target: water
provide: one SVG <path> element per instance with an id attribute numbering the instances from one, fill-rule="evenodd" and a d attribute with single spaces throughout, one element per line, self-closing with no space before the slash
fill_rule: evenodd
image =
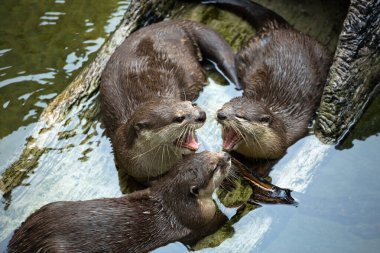
<path id="1" fill-rule="evenodd" d="M 223 241 L 219 247 L 200 250 L 206 252 L 377 252 L 380 246 L 380 196 L 379 169 L 380 131 L 380 98 L 377 98 L 343 144 L 337 147 L 322 144 L 312 135 L 299 141 L 288 150 L 288 154 L 277 164 L 271 175 L 275 184 L 295 190 L 294 195 L 300 203 L 298 207 L 267 205 L 250 212 L 232 226 L 234 231 L 230 238 Z M 4 172 L 11 163 L 16 160 L 26 139 L 36 126 L 36 121 L 41 111 L 73 78 L 94 56 L 96 51 L 116 26 L 129 2 L 123 1 L 102 1 L 93 6 L 91 1 L 13 1 L 5 0 L 0 2 L 0 173 Z M 77 111 L 91 112 L 97 105 L 97 97 L 94 96 L 77 110 L 73 110 L 64 121 L 36 139 L 36 145 L 42 153 L 34 170 L 10 194 L 2 197 L 0 207 L 0 241 L 4 239 L 32 212 L 47 203 L 59 200 L 75 200 L 117 196 L 122 194 L 118 175 L 114 165 L 110 144 L 98 119 L 96 112 L 83 115 Z M 198 104 L 207 110 L 208 118 L 205 126 L 198 132 L 203 149 L 220 150 L 220 130 L 213 117 L 217 108 L 234 96 L 240 95 L 230 86 L 219 85 L 225 82 L 213 73 L 204 91 L 198 99 Z M 156 252 L 187 252 L 186 248 L 178 242 L 156 250 Z"/>
<path id="2" fill-rule="evenodd" d="M 41 112 L 53 98 L 61 92 L 79 72 L 83 66 L 95 56 L 96 52 L 119 23 L 128 5 L 128 1 L 113 0 L 109 1 L 99 1 L 95 4 L 90 0 L 78 1 L 69 1 L 59 0 L 53 1 L 41 0 L 21 1 L 5 0 L 0 2 L 0 117 L 1 121 L 0 134 L 0 171 L 9 164 L 8 160 L 20 150 L 38 117 Z"/>
<path id="3" fill-rule="evenodd" d="M 18 157 L 26 140 L 36 126 L 36 122 L 40 113 L 54 97 L 60 93 L 91 59 L 95 56 L 97 51 L 116 28 L 129 5 L 129 1 L 114 0 L 93 2 L 88 0 L 66 1 L 61 0 L 51 1 L 19 1 L 5 0 L 0 3 L 0 135 L 0 174 L 4 172 Z M 0 242 L 23 219 L 32 211 L 44 204 L 59 199 L 68 198 L 79 199 L 81 195 L 77 192 L 93 192 L 91 185 L 87 190 L 83 183 L 87 180 L 80 181 L 81 175 L 95 177 L 93 181 L 100 180 L 107 176 L 97 174 L 94 169 L 90 171 L 82 170 L 63 170 L 71 165 L 69 156 L 61 156 L 68 142 L 72 145 L 71 140 L 66 142 L 62 140 L 56 145 L 51 145 L 51 152 L 42 157 L 40 163 L 45 166 L 35 174 L 30 175 L 29 182 L 24 184 L 29 187 L 26 191 L 21 187 L 16 189 L 10 197 L 1 199 L 0 224 Z M 85 159 L 91 145 L 78 145 L 86 139 L 84 143 L 91 142 L 89 136 L 95 132 L 99 124 L 92 131 L 88 130 L 87 135 L 77 136 L 77 145 L 71 154 L 75 156 L 78 151 L 80 156 L 72 159 Z M 116 175 L 116 180 L 110 184 L 118 185 L 117 174 L 113 166 L 110 175 Z M 100 188 L 95 191 L 101 192 L 101 185 L 109 181 L 99 182 Z M 54 169 L 61 172 L 60 178 L 54 173 Z M 55 191 L 48 197 L 52 184 Z M 61 163 L 51 157 L 61 157 Z M 14 205 L 8 206 L 12 196 Z M 107 145 L 105 153 L 112 152 Z M 73 125 L 78 122 L 73 119 L 71 123 Z M 111 157 L 108 164 L 114 164 Z M 106 139 L 102 144 L 108 144 Z M 56 179 L 62 179 L 58 184 Z M 60 191 L 66 191 L 62 196 Z M 98 145 L 101 151 L 103 146 Z M 108 191 L 103 191 L 106 196 Z"/>

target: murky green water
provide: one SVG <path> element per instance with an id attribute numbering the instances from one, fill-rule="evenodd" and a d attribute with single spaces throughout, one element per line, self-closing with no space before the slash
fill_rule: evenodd
<path id="1" fill-rule="evenodd" d="M 337 148 L 321 144 L 314 136 L 306 137 L 291 147 L 288 153 L 275 168 L 271 175 L 275 184 L 295 190 L 294 195 L 301 204 L 297 207 L 266 205 L 251 212 L 233 225 L 232 237 L 226 240 L 217 248 L 207 248 L 200 251 L 209 252 L 377 252 L 380 247 L 380 176 L 378 172 L 380 161 L 378 153 L 380 149 L 380 98 L 377 98 L 344 143 Z M 49 101 L 59 94 L 86 63 L 94 57 L 96 51 L 116 26 L 128 5 L 128 1 L 86 1 L 82 0 L 64 1 L 19 1 L 3 0 L 0 5 L 0 173 L 4 172 L 11 163 L 16 160 L 28 135 L 32 132 L 39 114 Z M 34 170 L 9 194 L 1 198 L 0 211 L 0 241 L 7 237 L 27 216 L 46 203 L 61 200 L 74 200 L 120 196 L 119 178 L 114 165 L 110 144 L 96 116 L 97 97 L 95 96 L 80 107 L 80 111 L 91 112 L 83 115 L 74 110 L 68 115 L 66 120 L 36 140 L 36 147 L 43 152 Z M 198 132 L 203 149 L 220 150 L 220 131 L 213 116 L 217 108 L 234 96 L 240 95 L 230 86 L 219 85 L 223 80 L 212 74 L 208 85 L 197 101 L 200 106 L 207 109 L 208 119 L 205 126 Z M 310 32 L 332 48 L 337 39 L 337 25 L 324 26 L 330 31 L 323 33 L 317 32 L 306 23 L 298 21 L 309 14 L 295 1 L 291 1 L 294 5 L 293 11 L 281 13 L 303 31 Z M 330 11 L 327 16 L 317 15 L 314 26 L 323 26 L 325 22 L 333 22 L 337 16 L 330 10 L 313 3 L 311 8 L 322 13 Z M 155 252 L 186 252 L 187 248 L 177 242 L 157 250 Z M 214 28 L 227 24 L 229 20 L 210 10 L 210 16 L 221 21 L 211 21 Z M 231 25 L 230 43 L 239 44 L 232 35 L 237 30 Z M 268 1 L 280 13 L 281 3 Z"/>
<path id="2" fill-rule="evenodd" d="M 83 66 L 93 58 L 96 52 L 119 23 L 128 5 L 128 1 L 113 0 L 109 1 L 95 1 L 85 0 L 81 1 L 47 0 L 30 0 L 24 1 L 2 0 L 0 4 L 0 117 L 1 121 L 0 134 L 0 168 L 15 151 L 19 149 L 28 135 L 32 126 L 47 103 L 62 91 L 79 72 Z"/>

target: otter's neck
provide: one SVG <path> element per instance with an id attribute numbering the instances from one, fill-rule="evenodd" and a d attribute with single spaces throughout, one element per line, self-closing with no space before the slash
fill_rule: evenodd
<path id="1" fill-rule="evenodd" d="M 198 198 L 190 194 L 189 189 L 180 185 L 171 184 L 166 186 L 160 190 L 163 202 L 163 206 L 166 206 L 167 211 L 168 215 L 177 220 L 179 224 L 191 230 L 196 230 L 201 228 L 208 224 L 214 217 L 216 211 L 216 207 L 211 197 L 207 198 L 206 197 Z"/>
<path id="2" fill-rule="evenodd" d="M 133 122 L 128 122 L 118 128 L 115 135 L 112 139 L 112 142 L 116 160 L 118 167 L 126 171 L 131 176 L 141 181 L 149 180 L 149 177 L 156 177 L 166 173 L 176 162 L 182 158 L 182 154 L 181 150 L 172 144 L 164 143 L 163 140 L 158 140 L 151 136 L 138 137 L 137 133 L 133 127 Z"/>
<path id="3" fill-rule="evenodd" d="M 148 175 L 152 177 L 156 177 L 164 174 L 178 161 L 182 158 L 181 150 L 175 146 L 170 144 L 166 144 L 147 140 L 148 141 L 135 142 L 133 146 L 128 149 L 128 158 L 130 166 L 134 167 L 132 176 L 136 178 L 142 179 Z"/>

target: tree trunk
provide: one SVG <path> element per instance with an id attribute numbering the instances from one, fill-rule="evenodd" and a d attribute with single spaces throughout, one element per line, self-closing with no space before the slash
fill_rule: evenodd
<path id="1" fill-rule="evenodd" d="M 380 84 L 380 0 L 352 0 L 339 40 L 334 59 L 323 95 L 316 124 L 316 135 L 326 143 L 335 143 L 340 141 L 359 118 L 368 103 L 377 91 Z"/>

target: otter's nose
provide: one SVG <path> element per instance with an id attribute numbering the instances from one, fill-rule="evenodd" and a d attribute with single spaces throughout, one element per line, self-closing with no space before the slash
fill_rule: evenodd
<path id="1" fill-rule="evenodd" d="M 200 123 L 204 123 L 206 120 L 206 113 L 204 111 L 200 111 L 198 118 L 195 120 Z"/>
<path id="2" fill-rule="evenodd" d="M 220 120 L 224 120 L 227 119 L 227 115 L 222 111 L 219 111 L 217 114 L 217 118 Z"/>

